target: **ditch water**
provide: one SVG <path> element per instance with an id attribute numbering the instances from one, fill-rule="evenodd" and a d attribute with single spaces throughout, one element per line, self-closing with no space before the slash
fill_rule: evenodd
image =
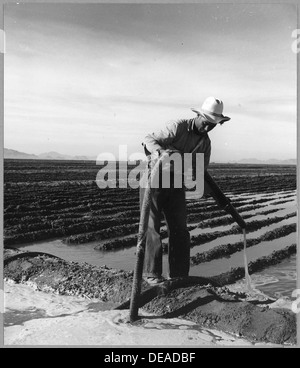
<path id="1" fill-rule="evenodd" d="M 275 266 L 272 266 L 265 270 L 260 272 L 256 273 L 254 279 L 252 276 L 252 281 L 255 286 L 262 291 L 273 297 L 277 298 L 282 297 L 286 297 L 291 298 L 292 291 L 297 287 L 296 256 L 292 256 L 290 259 L 286 260 Z"/>
<path id="2" fill-rule="evenodd" d="M 55 255 L 68 261 L 83 262 L 98 266 L 106 265 L 111 268 L 121 269 L 129 271 L 134 269 L 136 261 L 135 247 L 116 250 L 104 251 L 94 249 L 100 242 L 98 241 L 85 244 L 71 245 L 66 245 L 60 240 L 49 241 L 29 244 L 18 248 L 30 251 L 41 251 Z M 269 255 L 275 250 L 280 250 L 291 244 L 296 243 L 296 234 L 292 233 L 288 235 L 269 241 L 264 241 L 247 249 L 233 254 L 229 257 L 214 260 L 206 263 L 202 263 L 191 267 L 190 272 L 190 276 L 202 276 L 207 277 L 217 275 L 228 271 L 234 267 L 245 267 L 248 263 L 261 257 Z M 249 288 L 253 287 L 258 289 L 272 297 L 291 297 L 292 292 L 296 287 L 296 256 L 292 256 L 282 262 L 263 271 L 252 274 L 250 279 L 249 273 L 246 277 L 246 282 Z M 280 193 L 276 193 L 271 196 L 268 194 L 253 196 L 249 197 L 249 201 L 255 199 L 270 197 L 270 202 L 261 204 L 261 209 L 242 213 L 241 215 L 251 213 L 255 215 L 248 220 L 254 221 L 269 217 L 269 218 L 282 216 L 294 212 L 296 207 L 296 203 L 295 198 L 286 198 L 287 202 L 279 205 L 275 203 L 284 196 Z M 232 244 L 237 242 L 246 241 L 242 234 L 235 234 L 221 237 L 191 249 L 191 255 L 209 250 L 218 245 L 225 244 Z M 292 217 L 278 223 L 272 224 L 266 227 L 247 234 L 247 239 L 257 238 L 268 231 L 272 230 L 284 225 L 296 222 L 296 217 Z M 196 235 L 204 232 L 223 231 L 228 229 L 233 225 L 226 225 L 212 228 L 201 229 L 197 228 L 190 231 L 191 235 Z M 259 215 L 259 212 L 277 207 L 278 211 L 267 216 Z M 168 255 L 163 255 L 163 265 L 164 275 L 167 276 L 168 264 Z M 235 199 L 244 199 L 248 197 L 247 195 L 240 196 L 235 196 Z M 244 205 L 247 206 L 247 199 Z"/>
<path id="3" fill-rule="evenodd" d="M 249 274 L 248 267 L 247 250 L 247 240 L 246 231 L 247 230 L 243 229 L 244 247 L 243 252 L 244 260 L 245 278 L 247 289 L 249 291 L 253 291 L 252 282 Z"/>
<path id="4" fill-rule="evenodd" d="M 95 244 L 85 244 L 73 246 L 69 246 L 65 244 L 60 240 L 53 241 L 29 245 L 22 249 L 32 251 L 41 251 L 55 255 L 68 261 L 79 262 L 85 262 L 97 266 L 105 265 L 117 269 L 123 269 L 129 271 L 134 269 L 136 260 L 135 247 L 107 252 L 94 250 Z M 296 255 L 276 265 L 272 266 L 265 270 L 251 275 L 251 285 L 272 297 L 286 296 L 291 297 L 292 292 L 296 287 Z M 211 276 L 226 272 L 232 267 L 245 266 L 245 262 L 243 252 L 237 252 L 230 257 L 212 261 L 191 267 L 190 272 L 190 276 Z M 291 234 L 286 237 L 267 242 L 263 242 L 256 246 L 247 249 L 247 263 L 260 257 L 270 254 L 271 251 L 283 248 L 285 244 L 291 244 L 295 239 L 295 234 Z M 163 269 L 168 271 L 168 260 L 167 255 L 163 255 Z"/>

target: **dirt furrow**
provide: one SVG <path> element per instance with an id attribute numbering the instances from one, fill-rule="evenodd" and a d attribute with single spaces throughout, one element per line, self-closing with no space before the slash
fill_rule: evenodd
<path id="1" fill-rule="evenodd" d="M 213 260 L 220 259 L 224 257 L 228 257 L 233 254 L 242 250 L 243 250 L 244 246 L 243 242 L 238 242 L 231 244 L 225 244 L 217 246 L 207 251 L 195 254 L 194 256 L 191 256 L 191 265 L 198 265 L 205 262 L 209 262 Z M 270 241 L 276 239 L 281 238 L 290 234 L 296 231 L 296 223 L 293 224 L 285 225 L 278 228 L 274 230 L 268 232 L 254 239 L 247 239 L 247 247 L 251 247 L 256 245 L 264 241 Z"/>

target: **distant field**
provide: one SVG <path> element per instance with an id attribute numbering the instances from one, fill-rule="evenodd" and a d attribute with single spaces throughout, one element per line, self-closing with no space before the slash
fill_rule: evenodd
<path id="1" fill-rule="evenodd" d="M 138 189 L 125 189 L 117 188 L 99 189 L 95 182 L 100 167 L 90 161 L 4 160 L 4 246 L 19 246 L 29 243 L 54 239 L 62 239 L 64 244 L 70 245 L 95 243 L 95 252 L 111 252 L 117 249 L 129 249 L 135 247 L 139 218 Z M 212 164 L 208 170 L 222 190 L 229 196 L 232 202 L 249 226 L 248 235 L 249 258 L 252 263 L 249 271 L 256 272 L 261 257 L 269 257 L 269 263 L 274 265 L 274 257 L 279 261 L 295 253 L 296 233 L 296 166 L 220 164 Z M 241 267 L 242 253 L 241 232 L 226 213 L 218 208 L 212 199 L 198 199 L 194 192 L 187 192 L 188 223 L 191 234 L 192 255 L 191 260 L 191 274 L 198 274 L 202 272 L 213 275 L 226 272 L 233 267 Z M 164 246 L 167 252 L 167 230 L 163 225 L 161 233 Z M 274 251 L 278 252 L 275 257 L 271 256 Z"/>

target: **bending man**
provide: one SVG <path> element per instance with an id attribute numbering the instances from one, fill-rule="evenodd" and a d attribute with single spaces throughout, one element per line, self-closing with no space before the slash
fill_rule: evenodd
<path id="1" fill-rule="evenodd" d="M 187 217 L 185 195 L 185 189 L 183 185 L 179 188 L 174 183 L 174 172 L 171 176 L 170 185 L 168 188 L 163 188 L 161 179 L 157 188 L 152 189 L 151 206 L 148 227 L 146 244 L 144 270 L 144 278 L 148 283 L 153 284 L 165 281 L 162 277 L 162 259 L 163 251 L 160 236 L 161 217 L 163 212 L 167 224 L 169 239 L 168 257 L 169 265 L 169 278 L 182 277 L 188 276 L 190 264 L 190 237 L 187 227 Z M 171 153 L 175 151 L 181 154 L 193 152 L 193 155 L 200 153 L 204 153 L 204 169 L 206 170 L 209 164 L 211 151 L 211 143 L 208 133 L 215 128 L 217 124 L 222 124 L 231 119 L 223 115 L 223 101 L 210 97 L 204 101 L 201 108 L 191 110 L 197 114 L 195 118 L 179 120 L 157 133 L 148 134 L 145 138 L 143 144 L 148 160 L 148 170 L 151 170 L 157 160 L 165 150 Z M 142 204 L 144 190 L 141 188 L 141 202 Z M 193 174 L 195 171 L 195 160 L 193 160 Z M 174 168 L 171 167 L 171 173 Z"/>

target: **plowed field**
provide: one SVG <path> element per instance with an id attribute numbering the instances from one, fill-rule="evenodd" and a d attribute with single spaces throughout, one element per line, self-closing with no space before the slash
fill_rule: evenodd
<path id="1" fill-rule="evenodd" d="M 99 189 L 95 182 L 100 167 L 91 161 L 5 160 L 4 167 L 4 247 L 20 247 L 49 252 L 67 259 L 130 270 L 134 269 L 138 225 L 139 221 L 139 189 L 124 188 Z M 296 166 L 219 164 L 211 164 L 209 172 L 248 224 L 247 251 L 250 274 L 255 274 L 287 260 L 295 261 L 296 245 Z M 191 275 L 208 276 L 226 275 L 229 283 L 243 277 L 242 231 L 233 223 L 233 219 L 217 206 L 213 199 L 200 199 L 194 191 L 187 192 L 188 224 L 191 236 Z M 167 229 L 162 222 L 161 236 L 167 254 Z M 291 273 L 291 278 L 295 280 L 296 270 Z M 167 271 L 166 256 L 163 268 Z"/>

